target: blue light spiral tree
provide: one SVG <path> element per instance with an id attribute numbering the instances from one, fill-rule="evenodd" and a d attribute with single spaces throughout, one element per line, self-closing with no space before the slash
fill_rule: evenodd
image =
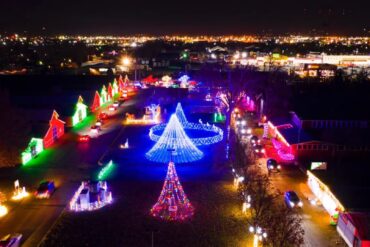
<path id="1" fill-rule="evenodd" d="M 183 126 L 180 122 L 176 114 L 172 114 L 170 119 L 157 143 L 146 153 L 146 158 L 150 160 L 155 162 L 166 163 L 171 160 L 171 154 L 167 151 L 172 148 L 176 151 L 172 153 L 172 161 L 176 163 L 186 163 L 195 161 L 200 159 L 203 157 L 203 153 L 196 147 L 187 135 L 184 130 Z"/>

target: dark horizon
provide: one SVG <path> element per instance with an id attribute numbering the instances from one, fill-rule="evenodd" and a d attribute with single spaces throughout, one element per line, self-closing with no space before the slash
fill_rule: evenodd
<path id="1" fill-rule="evenodd" d="M 5 1 L 0 4 L 0 32 L 22 33 L 26 30 L 29 34 L 42 35 L 71 34 L 92 35 L 133 35 L 137 34 L 158 35 L 232 35 L 296 34 L 311 35 L 350 35 L 369 36 L 370 18 L 368 11 L 369 3 L 363 0 L 350 3 L 344 0 L 334 1 L 330 0 L 324 1 L 314 0 L 307 2 L 298 2 L 291 0 L 270 3 L 259 1 L 248 1 L 232 0 L 225 4 L 216 3 L 207 0 L 202 2 L 191 0 L 175 4 L 167 1 L 157 2 L 148 1 L 136 2 L 124 2 L 116 0 L 107 0 L 103 2 L 97 0 L 79 1 L 65 0 L 63 4 L 53 1 L 42 0 L 35 3 L 24 0 Z"/>

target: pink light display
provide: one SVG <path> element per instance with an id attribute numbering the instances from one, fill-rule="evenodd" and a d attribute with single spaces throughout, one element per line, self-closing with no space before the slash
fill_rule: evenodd
<path id="1" fill-rule="evenodd" d="M 271 139 L 271 140 L 273 144 L 274 148 L 278 150 L 282 148 L 282 146 L 283 146 L 281 142 L 280 142 L 274 138 Z"/>
<path id="2" fill-rule="evenodd" d="M 158 218 L 170 221 L 181 221 L 190 218 L 194 213 L 194 209 L 187 197 L 180 183 L 175 167 L 174 163 L 171 161 L 168 166 L 167 174 L 165 180 L 161 193 L 156 204 L 152 207 L 151 211 L 151 215 Z"/>
<path id="3" fill-rule="evenodd" d="M 291 152 L 283 149 L 279 149 L 277 152 L 279 156 L 282 160 L 289 161 L 293 161 L 295 157 L 294 156 Z"/>

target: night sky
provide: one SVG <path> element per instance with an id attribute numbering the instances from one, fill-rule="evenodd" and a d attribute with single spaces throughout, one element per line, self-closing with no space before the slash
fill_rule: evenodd
<path id="1" fill-rule="evenodd" d="M 1 0 L 0 7 L 0 32 L 22 32 L 26 30 L 32 34 L 114 34 L 118 35 L 131 34 L 264 34 L 284 34 L 288 33 L 303 34 L 312 34 L 314 29 L 316 33 L 369 35 L 370 23 L 370 0 L 283 0 L 279 1 L 255 0 L 230 0 L 226 1 L 192 0 L 175 1 L 121 0 Z"/>

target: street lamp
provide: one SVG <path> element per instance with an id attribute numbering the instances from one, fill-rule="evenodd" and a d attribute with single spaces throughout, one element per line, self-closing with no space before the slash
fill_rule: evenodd
<path id="1" fill-rule="evenodd" d="M 261 227 L 257 226 L 250 226 L 249 229 L 250 233 L 252 233 L 254 234 L 253 247 L 258 247 L 259 242 L 262 241 L 267 238 L 267 234 Z"/>
<path id="2" fill-rule="evenodd" d="M 123 57 L 122 60 L 122 64 L 125 66 L 129 66 L 131 63 L 131 59 L 128 57 Z"/>
<path id="3" fill-rule="evenodd" d="M 8 210 L 6 206 L 0 204 L 0 217 L 1 217 L 5 216 L 8 212 Z"/>
<path id="4" fill-rule="evenodd" d="M 244 177 L 243 176 L 239 177 L 238 174 L 234 180 L 234 184 L 236 188 L 238 188 L 240 183 L 242 183 L 244 181 Z"/>
<path id="5" fill-rule="evenodd" d="M 242 212 L 245 213 L 246 213 L 247 209 L 251 208 L 251 197 L 250 195 L 246 195 L 243 191 L 242 195 L 243 194 L 245 201 L 243 203 L 242 208 Z"/>
<path id="6" fill-rule="evenodd" d="M 121 59 L 121 64 L 126 67 L 127 67 L 127 72 L 129 69 L 128 67 L 132 67 L 134 68 L 135 76 L 135 83 L 137 80 L 137 71 L 138 67 L 137 65 L 137 61 L 136 59 L 132 59 L 131 57 L 126 56 Z"/>

